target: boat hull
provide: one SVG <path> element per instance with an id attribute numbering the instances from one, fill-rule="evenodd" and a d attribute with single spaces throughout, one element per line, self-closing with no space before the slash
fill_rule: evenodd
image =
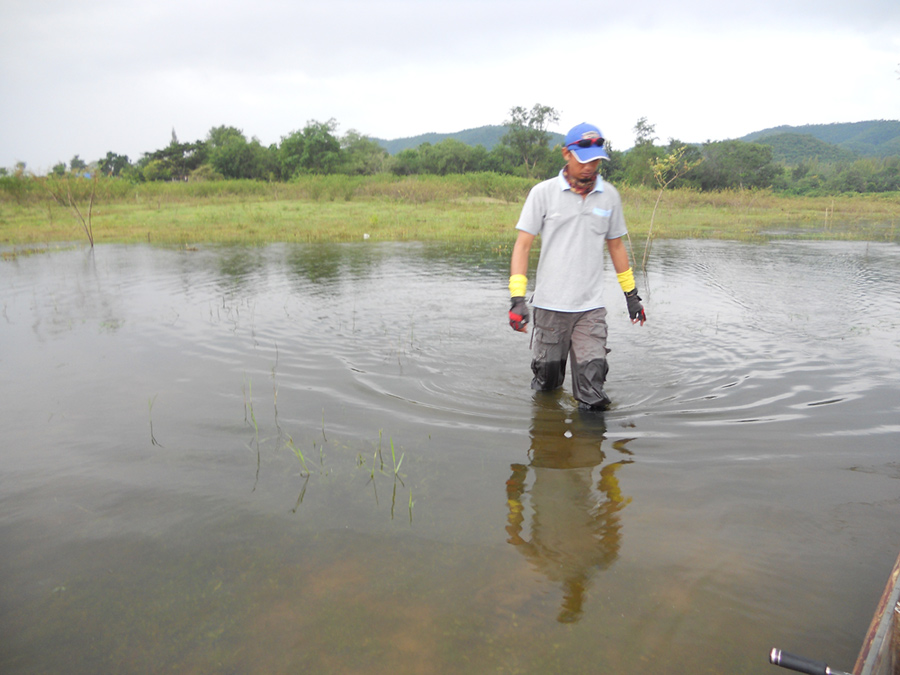
<path id="1" fill-rule="evenodd" d="M 898 557 L 877 607 L 854 668 L 853 675 L 900 675 L 900 555 Z"/>

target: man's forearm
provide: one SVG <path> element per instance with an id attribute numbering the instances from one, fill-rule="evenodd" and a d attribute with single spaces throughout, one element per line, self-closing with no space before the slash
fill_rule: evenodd
<path id="1" fill-rule="evenodd" d="M 534 237 L 520 231 L 520 233 L 514 245 L 510 265 L 510 275 L 527 275 L 530 250 Z"/>
<path id="2" fill-rule="evenodd" d="M 613 266 L 617 274 L 625 273 L 630 267 L 630 263 L 625 245 L 621 238 L 608 240 L 607 244 Z"/>

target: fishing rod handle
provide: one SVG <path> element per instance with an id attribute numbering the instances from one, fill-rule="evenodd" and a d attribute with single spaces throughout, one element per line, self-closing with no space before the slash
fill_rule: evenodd
<path id="1" fill-rule="evenodd" d="M 773 648 L 769 656 L 770 663 L 792 670 L 810 675 L 851 675 L 843 671 L 834 670 L 828 667 L 826 663 L 810 659 Z"/>

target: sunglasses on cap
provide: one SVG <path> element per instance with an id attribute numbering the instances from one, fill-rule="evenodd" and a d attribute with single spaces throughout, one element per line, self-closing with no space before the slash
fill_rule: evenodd
<path id="1" fill-rule="evenodd" d="M 568 143 L 566 147 L 577 146 L 581 148 L 588 148 L 594 145 L 598 147 L 604 147 L 605 139 L 601 137 L 598 137 L 593 139 L 584 139 L 570 143 Z"/>

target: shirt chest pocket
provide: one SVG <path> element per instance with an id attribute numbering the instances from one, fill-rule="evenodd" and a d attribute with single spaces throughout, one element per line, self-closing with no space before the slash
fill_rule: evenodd
<path id="1" fill-rule="evenodd" d="M 609 230 L 612 211 L 608 209 L 603 209 L 594 207 L 588 215 L 588 219 L 590 228 L 594 233 L 601 236 L 605 236 Z"/>

